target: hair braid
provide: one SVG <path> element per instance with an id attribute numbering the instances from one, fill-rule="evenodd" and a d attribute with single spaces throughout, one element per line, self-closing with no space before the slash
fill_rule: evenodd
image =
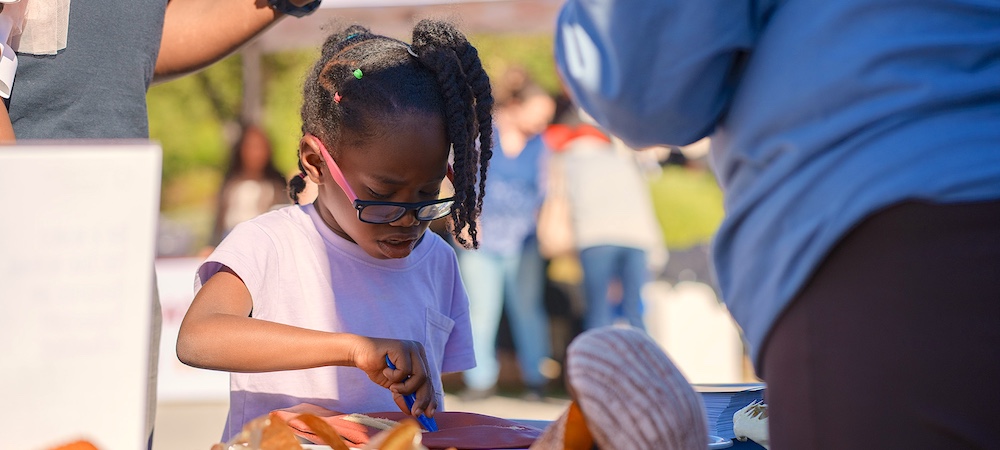
<path id="1" fill-rule="evenodd" d="M 455 237 L 461 245 L 467 244 L 460 231 L 466 229 L 473 248 L 478 247 L 478 229 L 475 220 L 482 207 L 488 161 L 492 154 L 492 121 L 491 108 L 492 100 L 488 78 L 478 60 L 478 53 L 470 54 L 477 61 L 470 61 L 468 49 L 472 47 L 463 35 L 449 23 L 424 20 L 415 25 L 413 36 L 413 48 L 420 56 L 420 61 L 434 72 L 444 94 L 449 133 L 453 136 L 456 192 L 461 191 L 461 204 L 454 208 L 452 216 L 455 222 Z M 465 67 L 478 68 L 470 73 L 465 71 Z M 477 135 L 481 141 L 478 150 L 476 146 Z M 483 128 L 488 130 L 483 141 Z M 480 180 L 477 194 L 476 179 Z"/>
<path id="2" fill-rule="evenodd" d="M 305 170 L 300 160 L 298 163 L 298 167 L 300 175 L 293 176 L 288 182 L 289 191 L 289 195 L 295 204 L 299 204 L 299 194 L 306 188 L 306 183 L 304 178 L 305 174 Z"/>
<path id="3" fill-rule="evenodd" d="M 480 172 L 479 195 L 476 203 L 481 205 L 485 190 L 485 184 L 486 174 L 492 154 L 492 145 L 486 145 L 487 143 L 492 144 L 493 129 L 492 122 L 492 113 L 494 101 L 490 81 L 483 67 L 477 51 L 470 43 L 466 42 L 458 48 L 459 57 L 476 99 L 476 114 L 479 125 L 480 160 Z"/>
<path id="4" fill-rule="evenodd" d="M 470 115 L 470 109 L 466 106 L 472 103 L 465 98 L 471 98 L 471 91 L 459 81 L 458 65 L 456 56 L 446 50 L 438 50 L 421 57 L 423 61 L 435 71 L 445 99 L 446 121 L 452 140 L 454 149 L 455 183 L 456 191 L 461 191 L 461 202 L 456 204 L 454 212 L 458 220 L 455 226 L 461 228 L 469 224 L 469 236 L 473 242 L 473 246 L 477 245 L 477 231 L 472 218 L 480 206 L 475 189 L 475 175 L 474 170 L 478 162 L 478 157 L 473 150 L 474 134 L 470 132 L 470 125 L 474 125 L 475 121 Z M 465 245 L 464 238 L 459 236 L 460 243 Z"/>

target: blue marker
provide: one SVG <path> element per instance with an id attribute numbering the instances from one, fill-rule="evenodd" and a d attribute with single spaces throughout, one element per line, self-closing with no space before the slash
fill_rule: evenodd
<path id="1" fill-rule="evenodd" d="M 420 414 L 416 419 L 425 429 L 431 432 L 439 431 L 438 430 L 435 419 L 427 417 L 423 414 Z M 403 396 L 408 409 L 412 410 L 413 405 L 415 402 L 415 394 L 411 393 Z M 393 364 L 388 355 L 385 355 L 385 360 L 389 368 L 396 371 L 396 366 Z"/>

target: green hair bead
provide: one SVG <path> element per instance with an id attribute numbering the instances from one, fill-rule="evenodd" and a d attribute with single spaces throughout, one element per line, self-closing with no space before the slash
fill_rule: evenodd
<path id="1" fill-rule="evenodd" d="M 363 74 L 362 70 L 359 68 L 360 69 L 355 69 L 353 72 L 353 74 L 355 78 L 360 80 L 362 78 Z"/>

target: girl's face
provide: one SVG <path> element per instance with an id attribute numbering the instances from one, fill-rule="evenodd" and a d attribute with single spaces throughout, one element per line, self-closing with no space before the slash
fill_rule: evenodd
<path id="1" fill-rule="evenodd" d="M 347 183 L 360 200 L 412 203 L 438 199 L 447 171 L 448 156 L 450 144 L 441 118 L 430 114 L 406 113 L 387 123 L 377 135 L 358 144 L 347 143 L 336 149 L 328 148 Z M 315 205 L 320 216 L 329 228 L 340 236 L 357 244 L 369 255 L 382 259 L 407 257 L 429 226 L 430 221 L 418 221 L 412 209 L 392 223 L 374 224 L 362 222 L 347 193 L 338 186 L 314 140 L 307 137 L 301 141 L 301 158 L 311 180 L 318 184 L 318 195 Z"/>

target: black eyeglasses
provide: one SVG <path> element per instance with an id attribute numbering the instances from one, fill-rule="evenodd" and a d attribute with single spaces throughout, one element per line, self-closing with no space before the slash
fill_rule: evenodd
<path id="1" fill-rule="evenodd" d="M 363 222 L 373 224 L 385 224 L 397 221 L 410 211 L 415 211 L 416 218 L 420 221 L 431 221 L 447 216 L 450 212 L 454 202 L 454 197 L 413 203 L 360 200 L 347 182 L 342 172 L 321 141 L 317 138 L 310 136 L 315 140 L 321 150 L 333 177 L 335 181 L 345 194 L 358 212 L 358 218 Z M 448 173 L 449 180 L 453 175 L 449 164 Z"/>
<path id="2" fill-rule="evenodd" d="M 412 203 L 406 203 L 375 201 L 367 201 L 355 199 L 353 203 L 358 212 L 359 219 L 363 222 L 374 224 L 384 224 L 394 222 L 398 220 L 410 211 L 415 211 L 417 219 L 421 221 L 431 221 L 447 216 L 450 212 L 454 201 L 454 197 L 429 201 Z"/>

